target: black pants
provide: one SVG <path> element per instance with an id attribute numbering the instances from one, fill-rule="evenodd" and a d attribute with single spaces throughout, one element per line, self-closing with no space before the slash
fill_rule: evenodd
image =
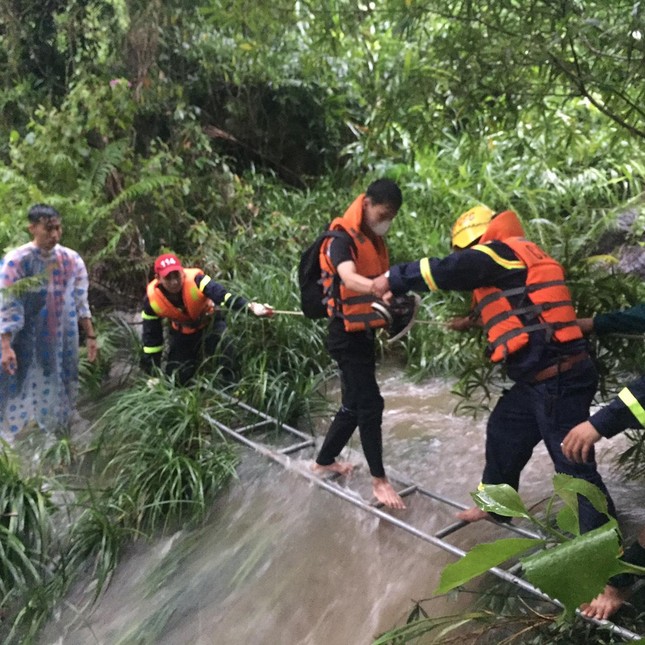
<path id="1" fill-rule="evenodd" d="M 193 334 L 183 334 L 171 328 L 166 374 L 174 374 L 178 384 L 184 385 L 193 377 L 197 369 L 204 360 L 214 356 L 221 376 L 225 383 L 233 383 L 236 378 L 236 366 L 234 346 L 229 339 L 223 337 L 227 325 L 224 320 L 214 320 L 206 328 Z"/>
<path id="2" fill-rule="evenodd" d="M 381 427 L 384 404 L 375 375 L 375 355 L 373 333 L 346 333 L 346 342 L 328 344 L 331 356 L 335 359 L 340 370 L 342 397 L 342 403 L 327 433 L 316 461 L 320 465 L 331 465 L 350 439 L 354 431 L 358 426 L 362 448 L 372 476 L 377 477 L 385 477 L 382 456 L 382 432 Z"/>
<path id="3" fill-rule="evenodd" d="M 598 470 L 592 450 L 588 462 L 580 464 L 569 461 L 562 453 L 561 443 L 569 430 L 589 417 L 589 410 L 597 385 L 597 375 L 594 365 L 588 360 L 577 365 L 571 370 L 539 383 L 516 383 L 502 395 L 489 417 L 486 434 L 486 463 L 482 479 L 483 484 L 508 484 L 518 490 L 521 472 L 528 462 L 535 446 L 543 440 L 556 471 L 588 481 L 598 487 L 606 495 L 609 513 L 615 516 L 614 504 Z M 579 495 L 579 520 L 581 532 L 586 532 L 604 524 L 607 520 L 605 515 L 597 511 L 585 497 Z"/>

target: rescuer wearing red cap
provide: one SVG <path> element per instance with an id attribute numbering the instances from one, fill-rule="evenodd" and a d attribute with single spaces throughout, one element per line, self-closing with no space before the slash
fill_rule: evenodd
<path id="1" fill-rule="evenodd" d="M 499 399 L 488 420 L 486 434 L 486 458 L 482 484 L 508 484 L 517 490 L 521 472 L 529 460 L 536 445 L 543 440 L 557 472 L 584 479 L 598 486 L 607 497 L 609 512 L 615 514 L 613 503 L 598 471 L 592 453 L 586 463 L 573 463 L 563 455 L 561 443 L 571 427 L 587 419 L 597 384 L 597 373 L 578 323 L 562 266 L 535 244 L 525 239 L 523 228 L 516 214 L 509 210 L 497 213 L 481 204 L 463 213 L 454 224 L 452 231 L 453 252 L 444 258 L 428 258 L 392 266 L 389 272 L 375 279 L 372 293 L 382 298 L 390 289 L 395 296 L 411 290 L 422 292 L 443 290 L 472 291 L 475 308 L 470 317 L 455 320 L 448 326 L 455 330 L 463 330 L 478 324 L 483 326 L 488 341 L 487 354 L 493 362 L 504 364 L 508 376 L 514 383 Z M 580 531 L 585 532 L 604 524 L 608 519 L 585 498 L 580 497 L 579 508 Z M 484 511 L 475 507 L 457 514 L 461 520 L 474 521 L 488 517 Z"/>
<path id="2" fill-rule="evenodd" d="M 193 376 L 203 358 L 217 354 L 220 359 L 220 368 L 225 381 L 234 381 L 234 352 L 231 344 L 221 339 L 227 326 L 220 307 L 236 310 L 247 308 L 258 317 L 271 317 L 274 308 L 255 302 L 249 302 L 242 297 L 233 295 L 222 285 L 214 281 L 199 268 L 184 268 L 176 254 L 166 253 L 156 258 L 154 265 L 155 278 L 148 284 L 142 310 L 143 328 L 143 349 L 142 368 L 149 374 L 153 366 L 160 367 L 164 345 L 162 318 L 170 321 L 170 335 L 166 370 L 168 374 L 175 373 L 178 382 L 183 385 Z"/>

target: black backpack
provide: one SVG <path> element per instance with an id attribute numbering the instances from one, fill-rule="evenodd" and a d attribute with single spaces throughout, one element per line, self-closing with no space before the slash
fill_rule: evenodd
<path id="1" fill-rule="evenodd" d="M 319 259 L 320 248 L 324 240 L 330 237 L 339 238 L 346 237 L 350 242 L 355 253 L 356 247 L 350 235 L 343 230 L 324 230 L 309 247 L 302 252 L 298 268 L 298 278 L 300 291 L 301 309 L 305 317 L 313 319 L 325 318 L 327 314 L 327 307 L 323 302 L 324 296 Z"/>

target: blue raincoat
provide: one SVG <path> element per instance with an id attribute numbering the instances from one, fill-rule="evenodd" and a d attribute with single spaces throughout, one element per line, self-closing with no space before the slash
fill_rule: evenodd
<path id="1" fill-rule="evenodd" d="M 58 244 L 49 252 L 42 251 L 32 242 L 6 253 L 0 265 L 0 333 L 12 333 L 11 343 L 17 359 L 17 369 L 15 375 L 9 375 L 0 370 L 0 435 L 10 441 L 27 423 L 34 422 L 44 430 L 49 431 L 68 424 L 75 407 L 78 390 L 79 319 L 91 316 L 88 301 L 88 277 L 85 265 L 78 253 Z"/>

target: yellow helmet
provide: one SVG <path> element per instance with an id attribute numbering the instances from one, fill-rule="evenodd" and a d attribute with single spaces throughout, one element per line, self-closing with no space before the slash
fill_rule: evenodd
<path id="1" fill-rule="evenodd" d="M 478 205 L 461 214 L 453 225 L 451 237 L 452 245 L 454 247 L 463 249 L 469 246 L 483 235 L 491 221 L 494 214 L 492 210 L 483 205 Z"/>

